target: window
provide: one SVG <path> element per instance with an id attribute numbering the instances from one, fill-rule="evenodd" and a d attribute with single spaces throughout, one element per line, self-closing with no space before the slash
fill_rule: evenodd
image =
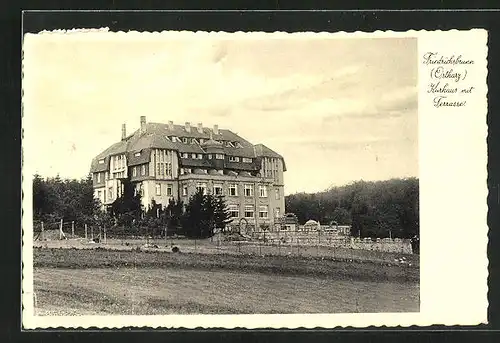
<path id="1" fill-rule="evenodd" d="M 212 159 L 213 155 L 212 157 L 212 154 L 209 154 L 207 155 L 208 159 Z"/>
<path id="2" fill-rule="evenodd" d="M 275 189 L 275 199 L 278 200 L 280 199 L 280 193 L 279 189 Z"/>
<path id="3" fill-rule="evenodd" d="M 97 174 L 97 182 L 100 183 L 101 181 L 101 174 L 99 171 Z"/>
<path id="4" fill-rule="evenodd" d="M 100 164 L 104 164 L 105 160 L 104 162 L 104 159 L 102 159 L 97 162 Z"/>
<path id="5" fill-rule="evenodd" d="M 199 192 L 201 191 L 203 195 L 206 195 L 206 187 L 207 189 L 206 183 L 198 183 L 196 188 L 198 193 Z"/>
<path id="6" fill-rule="evenodd" d="M 215 157 L 217 159 L 224 159 L 224 155 L 222 154 L 216 154 Z"/>
<path id="7" fill-rule="evenodd" d="M 194 159 L 198 158 L 197 157 L 197 155 L 193 153 L 192 155 L 191 153 L 191 158 Z"/>
<path id="8" fill-rule="evenodd" d="M 105 172 L 105 180 L 108 180 L 109 174 L 108 176 L 108 172 Z"/>
<path id="9" fill-rule="evenodd" d="M 102 200 L 102 196 L 101 198 L 102 194 L 102 191 L 99 190 L 97 193 L 97 196 L 99 200 Z"/>
<path id="10" fill-rule="evenodd" d="M 267 187 L 264 185 L 260 185 L 259 188 L 259 196 L 262 197 L 267 197 Z"/>
<path id="11" fill-rule="evenodd" d="M 234 146 L 237 148 L 242 148 L 242 145 L 238 142 L 234 142 Z"/>
<path id="12" fill-rule="evenodd" d="M 259 218 L 268 218 L 268 206 L 266 205 L 262 205 L 264 206 L 259 206 Z"/>
<path id="13" fill-rule="evenodd" d="M 112 200 L 113 198 L 113 189 L 111 186 L 108 190 L 108 200 Z"/>
<path id="14" fill-rule="evenodd" d="M 203 144 L 204 143 L 204 139 L 202 138 L 199 139 L 200 144 Z"/>
<path id="15" fill-rule="evenodd" d="M 245 163 L 252 163 L 252 159 L 250 158 L 242 158 L 242 161 Z"/>
<path id="16" fill-rule="evenodd" d="M 234 145 L 229 141 L 224 142 L 226 143 L 226 147 L 234 147 Z"/>
<path id="17" fill-rule="evenodd" d="M 229 161 L 234 162 L 238 162 L 240 161 L 239 157 L 235 156 L 230 156 L 229 159 Z"/>
<path id="18" fill-rule="evenodd" d="M 253 185 L 251 185 L 245 184 L 244 187 L 244 194 L 246 197 L 250 197 L 253 196 Z"/>
<path id="19" fill-rule="evenodd" d="M 203 155 L 201 154 L 197 154 L 197 158 L 200 159 L 204 158 L 203 157 Z"/>
<path id="20" fill-rule="evenodd" d="M 279 218 L 280 216 L 280 209 L 278 206 L 275 210 L 275 218 Z"/>
<path id="21" fill-rule="evenodd" d="M 236 218 L 239 217 L 239 210 L 238 205 L 229 205 L 228 208 L 230 217 L 232 218 Z"/>
<path id="22" fill-rule="evenodd" d="M 230 184 L 228 188 L 229 190 L 229 195 L 232 196 L 237 196 L 238 194 L 237 189 L 237 185 L 235 184 Z"/>
<path id="23" fill-rule="evenodd" d="M 253 205 L 246 205 L 244 214 L 245 218 L 253 218 L 254 216 L 254 209 Z"/>
<path id="24" fill-rule="evenodd" d="M 192 173 L 192 172 L 191 168 L 185 168 L 184 171 L 187 175 L 188 174 Z"/>
<path id="25" fill-rule="evenodd" d="M 141 170 L 141 175 L 145 175 L 146 173 L 146 166 L 144 165 L 142 165 Z"/>
<path id="26" fill-rule="evenodd" d="M 164 174 L 162 173 L 163 171 L 162 167 L 161 169 L 161 164 L 158 163 L 157 166 L 157 173 L 156 175 L 158 176 Z"/>
<path id="27" fill-rule="evenodd" d="M 183 196 L 187 196 L 188 194 L 188 188 L 187 186 L 183 186 L 182 192 Z"/>
<path id="28" fill-rule="evenodd" d="M 133 176 L 136 177 L 137 175 L 137 168 L 135 167 L 133 167 Z"/>
<path id="29" fill-rule="evenodd" d="M 213 189 L 213 191 L 214 195 L 218 196 L 223 195 L 223 191 L 222 184 L 214 184 Z"/>
<path id="30" fill-rule="evenodd" d="M 167 184 L 166 191 L 166 195 L 168 196 L 172 196 L 172 186 L 171 184 Z"/>
<path id="31" fill-rule="evenodd" d="M 185 171 L 184 172 L 184 168 L 180 168 L 180 175 L 184 175 Z"/>
<path id="32" fill-rule="evenodd" d="M 161 195 L 161 184 L 156 184 L 156 195 L 159 196 Z"/>
<path id="33" fill-rule="evenodd" d="M 185 145 L 186 144 L 188 143 L 188 138 L 184 137 L 183 136 L 182 141 Z"/>
<path id="34" fill-rule="evenodd" d="M 191 143 L 192 144 L 198 144 L 198 141 L 194 138 L 192 138 Z"/>
<path id="35" fill-rule="evenodd" d="M 172 176 L 172 166 L 170 162 L 168 162 L 167 164 L 166 162 L 165 169 L 165 175 L 168 176 Z"/>

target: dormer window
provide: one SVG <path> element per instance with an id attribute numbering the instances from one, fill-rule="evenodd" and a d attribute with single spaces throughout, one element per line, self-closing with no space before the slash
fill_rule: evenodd
<path id="1" fill-rule="evenodd" d="M 180 139 L 176 136 L 170 136 L 169 138 L 172 142 L 177 143 L 175 142 L 180 142 Z"/>
<path id="2" fill-rule="evenodd" d="M 191 153 L 191 158 L 194 159 L 198 158 L 197 157 L 197 155 L 193 153 L 192 155 Z"/>
<path id="3" fill-rule="evenodd" d="M 237 148 L 242 148 L 242 145 L 238 142 L 234 142 L 234 146 Z"/>
<path id="4" fill-rule="evenodd" d="M 245 163 L 252 163 L 252 159 L 250 158 L 244 158 L 241 160 Z"/>
<path id="5" fill-rule="evenodd" d="M 213 155 L 211 154 L 209 154 L 207 155 L 208 159 L 212 159 L 213 157 Z"/>
<path id="6" fill-rule="evenodd" d="M 215 157 L 217 159 L 224 159 L 224 155 L 222 154 L 216 154 Z"/>
<path id="7" fill-rule="evenodd" d="M 189 157 L 188 153 L 182 153 L 181 157 L 184 158 L 188 158 Z"/>
<path id="8" fill-rule="evenodd" d="M 230 162 L 238 162 L 240 161 L 239 157 L 235 156 L 230 156 L 229 159 Z"/>
<path id="9" fill-rule="evenodd" d="M 206 141 L 202 138 L 199 139 L 200 144 L 202 144 Z"/>
<path id="10" fill-rule="evenodd" d="M 164 137 L 169 141 L 171 141 L 171 139 L 167 136 Z"/>
<path id="11" fill-rule="evenodd" d="M 138 153 L 134 153 L 136 154 L 133 156 L 138 157 L 142 154 L 140 152 L 136 152 Z"/>
<path id="12" fill-rule="evenodd" d="M 188 144 L 188 138 L 187 137 L 183 137 L 182 140 L 182 141 L 184 144 Z"/>
<path id="13" fill-rule="evenodd" d="M 203 157 L 203 155 L 201 154 L 197 154 L 197 159 L 202 159 Z"/>
<path id="14" fill-rule="evenodd" d="M 226 147 L 234 147 L 234 146 L 230 141 L 226 141 Z"/>
<path id="15" fill-rule="evenodd" d="M 104 159 L 102 159 L 97 162 L 100 164 L 104 164 L 105 160 L 104 162 Z"/>
<path id="16" fill-rule="evenodd" d="M 191 143 L 192 144 L 198 144 L 198 141 L 194 138 L 192 138 Z"/>

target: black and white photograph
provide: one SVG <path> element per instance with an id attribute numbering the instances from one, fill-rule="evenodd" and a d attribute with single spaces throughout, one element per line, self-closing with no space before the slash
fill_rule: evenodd
<path id="1" fill-rule="evenodd" d="M 28 242 L 32 245 L 31 284 L 24 290 L 35 317 L 66 317 L 110 316 L 346 314 L 419 313 L 421 309 L 420 209 L 419 98 L 419 40 L 416 36 L 320 35 L 201 33 L 196 32 L 116 33 L 103 29 L 61 32 L 46 32 L 25 36 L 23 64 L 23 146 L 24 212 L 32 224 Z M 431 89 L 450 88 L 452 81 L 443 77 Z"/>

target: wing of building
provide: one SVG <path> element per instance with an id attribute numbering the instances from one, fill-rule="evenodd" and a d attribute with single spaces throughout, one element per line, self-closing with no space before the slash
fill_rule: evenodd
<path id="1" fill-rule="evenodd" d="M 95 197 L 99 199 L 103 205 L 110 205 L 123 192 L 122 179 L 129 178 L 142 195 L 143 206 L 147 207 L 153 200 L 166 206 L 171 199 L 182 200 L 185 204 L 198 188 L 213 194 L 225 196 L 232 217 L 236 220 L 244 217 L 248 223 L 257 225 L 265 223 L 272 224 L 285 213 L 284 186 L 283 172 L 287 169 L 282 156 L 262 144 L 254 145 L 231 131 L 218 128 L 217 124 L 212 128 L 203 127 L 201 123 L 195 126 L 187 122 L 183 125 L 176 125 L 171 121 L 167 123 L 148 123 L 143 115 L 140 119 L 140 129 L 127 137 L 125 125 L 122 126 L 122 139 L 106 149 L 93 159 L 91 166 Z"/>

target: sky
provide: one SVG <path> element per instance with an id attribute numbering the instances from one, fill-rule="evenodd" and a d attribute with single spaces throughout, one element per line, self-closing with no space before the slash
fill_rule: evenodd
<path id="1" fill-rule="evenodd" d="M 285 193 L 314 192 L 360 180 L 382 180 L 398 177 L 418 177 L 417 38 L 290 38 L 264 37 L 242 39 L 230 36 L 200 36 L 196 34 L 170 35 L 133 35 L 102 32 L 98 34 L 41 34 L 25 37 L 23 56 L 23 125 L 25 137 L 24 156 L 33 171 L 45 176 L 80 178 L 88 174 L 92 158 L 110 145 L 120 140 L 122 123 L 126 124 L 128 134 L 139 128 L 140 116 L 146 116 L 148 122 L 198 123 L 230 129 L 254 144 L 262 143 L 284 156 L 287 169 L 285 176 Z"/>

